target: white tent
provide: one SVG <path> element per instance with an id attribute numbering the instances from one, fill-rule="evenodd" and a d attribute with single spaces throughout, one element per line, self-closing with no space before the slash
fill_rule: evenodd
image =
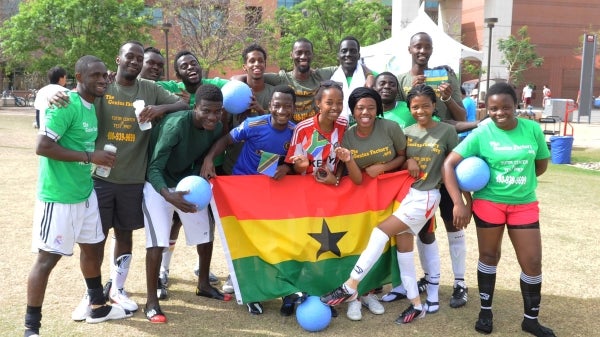
<path id="1" fill-rule="evenodd" d="M 408 51 L 409 40 L 411 36 L 418 32 L 426 32 L 431 36 L 433 43 L 433 53 L 428 63 L 430 67 L 442 65 L 449 65 L 457 74 L 460 70 L 460 63 L 462 59 L 483 60 L 483 52 L 472 49 L 463 45 L 448 35 L 430 19 L 421 6 L 417 17 L 401 31 L 393 33 L 391 38 L 372 45 L 361 47 L 361 56 L 365 64 L 371 69 L 377 72 L 389 71 L 395 74 L 404 73 L 410 69 L 412 62 L 411 56 Z"/>

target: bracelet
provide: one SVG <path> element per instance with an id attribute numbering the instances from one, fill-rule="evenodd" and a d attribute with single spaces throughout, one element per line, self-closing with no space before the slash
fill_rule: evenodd
<path id="1" fill-rule="evenodd" d="M 89 152 L 85 151 L 84 151 L 86 155 L 87 160 L 83 162 L 85 163 L 83 164 L 90 164 L 91 162 L 91 154 Z"/>
<path id="2" fill-rule="evenodd" d="M 451 96 L 448 96 L 448 97 L 445 101 L 442 96 L 440 96 L 440 100 L 443 102 L 448 102 L 451 98 Z"/>

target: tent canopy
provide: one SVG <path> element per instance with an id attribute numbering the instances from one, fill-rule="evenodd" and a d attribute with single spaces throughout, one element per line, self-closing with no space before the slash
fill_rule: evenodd
<path id="1" fill-rule="evenodd" d="M 433 43 L 433 53 L 429 61 L 429 66 L 433 67 L 441 65 L 448 65 L 456 72 L 460 72 L 460 63 L 462 59 L 483 60 L 483 52 L 472 49 L 463 45 L 448 35 L 432 21 L 422 8 L 417 17 L 410 24 L 400 31 L 393 34 L 391 38 L 372 45 L 361 47 L 361 56 L 365 64 L 371 69 L 377 72 L 389 71 L 395 74 L 403 73 L 408 71 L 412 64 L 411 56 L 408 51 L 410 37 L 416 33 L 421 32 L 426 32 L 431 36 Z"/>

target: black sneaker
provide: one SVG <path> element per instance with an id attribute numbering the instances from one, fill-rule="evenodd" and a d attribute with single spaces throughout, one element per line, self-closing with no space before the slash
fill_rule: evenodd
<path id="1" fill-rule="evenodd" d="M 532 319 L 524 318 L 521 326 L 523 331 L 527 332 L 538 337 L 556 337 L 552 329 L 543 326 L 539 323 L 537 319 Z"/>
<path id="2" fill-rule="evenodd" d="M 423 278 L 419 279 L 417 283 L 419 294 L 426 292 L 428 283 L 429 283 L 426 279 L 425 277 L 421 277 Z"/>
<path id="3" fill-rule="evenodd" d="M 167 287 L 165 283 L 163 283 L 163 280 L 159 277 L 157 281 L 157 296 L 159 300 L 162 300 L 167 299 L 168 295 Z"/>
<path id="4" fill-rule="evenodd" d="M 110 292 L 112 285 L 112 281 L 113 280 L 109 279 L 103 288 L 103 295 L 106 303 L 110 301 Z"/>
<path id="5" fill-rule="evenodd" d="M 458 308 L 463 306 L 466 305 L 468 298 L 468 287 L 464 286 L 459 283 L 454 288 L 451 299 L 450 300 L 450 307 L 454 308 Z"/>
<path id="6" fill-rule="evenodd" d="M 337 305 L 346 301 L 350 301 L 356 299 L 358 292 L 352 294 L 348 293 L 343 285 L 342 285 L 330 292 L 320 297 L 320 301 L 328 305 L 333 306 Z"/>
<path id="7" fill-rule="evenodd" d="M 398 324 L 406 324 L 412 322 L 413 320 L 425 317 L 426 313 L 426 311 L 422 309 L 421 310 L 415 309 L 413 304 L 412 304 L 394 321 Z"/>
<path id="8" fill-rule="evenodd" d="M 307 293 L 303 292 L 297 292 L 286 296 L 282 298 L 282 305 L 280 309 L 280 314 L 283 316 L 291 316 L 294 312 L 296 302 L 297 303 L 302 303 L 307 297 Z"/>
<path id="9" fill-rule="evenodd" d="M 493 328 L 493 315 L 490 310 L 488 314 L 488 310 L 484 311 L 483 310 L 479 312 L 479 317 L 475 324 L 475 330 L 480 333 L 485 334 L 489 334 L 492 332 Z"/>
<path id="10" fill-rule="evenodd" d="M 252 303 L 247 303 L 247 306 L 250 314 L 257 315 L 259 315 L 263 313 L 264 311 L 262 304 L 259 302 L 250 302 Z"/>

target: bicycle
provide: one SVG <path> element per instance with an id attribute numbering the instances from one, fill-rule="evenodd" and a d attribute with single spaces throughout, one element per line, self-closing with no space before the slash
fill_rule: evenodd
<path id="1" fill-rule="evenodd" d="M 21 107 L 25 107 L 26 106 L 26 102 L 25 98 L 18 96 L 14 95 L 13 91 L 11 89 L 10 91 L 4 90 L 2 94 L 2 98 L 13 98 L 15 106 Z"/>

